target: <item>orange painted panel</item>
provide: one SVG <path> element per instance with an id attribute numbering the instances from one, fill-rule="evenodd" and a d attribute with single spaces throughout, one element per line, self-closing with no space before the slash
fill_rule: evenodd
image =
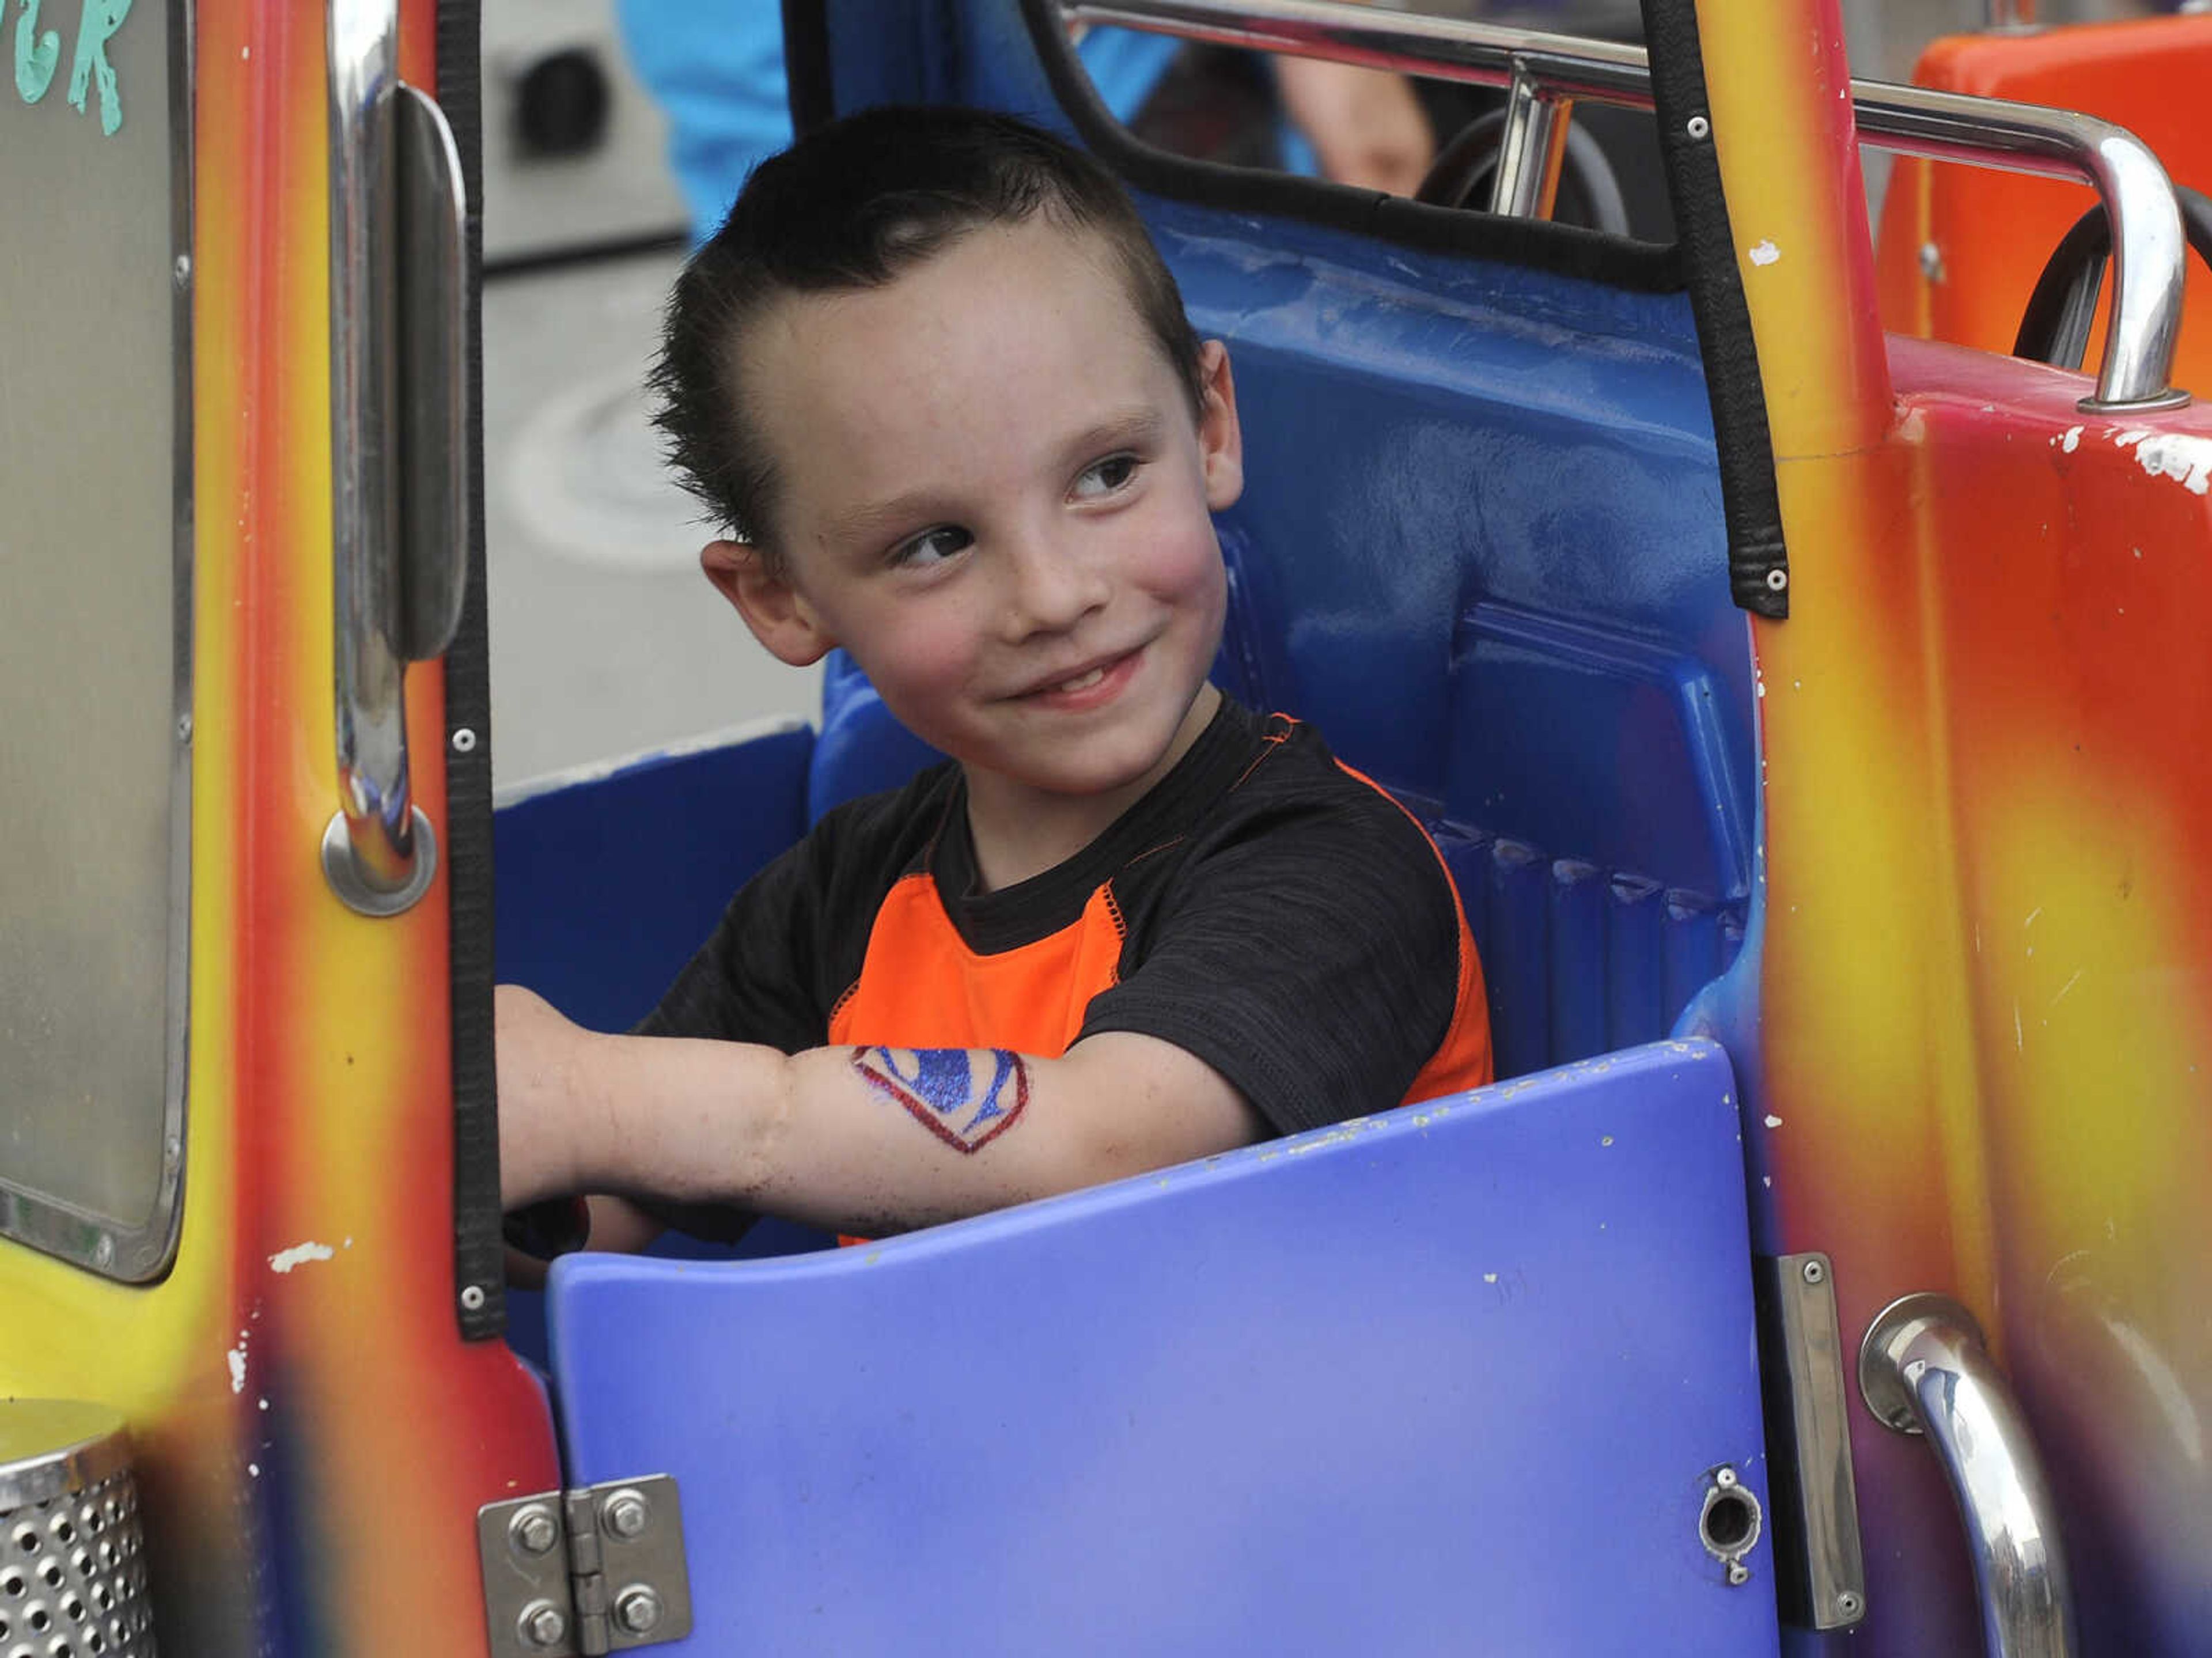
<path id="1" fill-rule="evenodd" d="M 1886 196 L 1879 239 L 1878 286 L 1884 325 L 1893 331 L 2009 353 L 2036 278 L 2067 229 L 2097 198 L 2087 185 L 1964 166 L 1899 158 Z M 2123 125 L 2150 145 L 2175 181 L 2212 194 L 2212 125 L 2203 119 L 2201 102 L 2212 79 L 2212 16 L 2191 16 L 2057 28 L 2033 33 L 1960 35 L 1935 41 L 1915 66 L 1914 82 L 1929 88 L 2081 111 Z M 2175 384 L 2212 391 L 2212 276 L 2192 262 Z M 2091 342 L 2088 366 L 2093 373 L 2104 334 L 2100 325 Z"/>

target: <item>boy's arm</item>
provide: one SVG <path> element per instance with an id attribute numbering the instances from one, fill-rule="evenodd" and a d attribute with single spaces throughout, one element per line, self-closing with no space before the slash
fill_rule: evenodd
<path id="1" fill-rule="evenodd" d="M 834 1230 L 878 1236 L 951 1220 L 1234 1148 L 1266 1133 L 1261 1115 L 1215 1070 L 1167 1042 L 1129 1032 L 1094 1035 L 1052 1060 L 994 1051 L 823 1048 L 789 1056 L 768 1047 L 696 1040 L 601 1035 L 581 1029 L 526 990 L 502 986 L 498 993 L 502 1188 L 508 1208 L 567 1191 L 646 1193 L 681 1201 L 711 1199 Z"/>

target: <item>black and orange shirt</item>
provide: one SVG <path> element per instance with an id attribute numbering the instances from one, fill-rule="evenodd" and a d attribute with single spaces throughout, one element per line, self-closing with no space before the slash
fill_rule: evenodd
<path id="1" fill-rule="evenodd" d="M 791 1053 L 827 1044 L 1006 1048 L 1048 1059 L 1097 1032 L 1134 1031 L 1169 1042 L 1206 1061 L 1243 1092 L 1277 1131 L 1287 1133 L 1489 1081 L 1492 1064 L 1484 987 L 1474 944 L 1442 859 L 1417 823 L 1378 786 L 1337 762 L 1313 728 L 1279 714 L 1261 720 L 1224 698 L 1220 711 L 1176 768 L 1081 853 L 1035 878 L 996 891 L 980 891 L 960 770 L 950 762 L 925 771 L 906 787 L 842 805 L 745 887 L 639 1032 L 763 1042 Z"/>

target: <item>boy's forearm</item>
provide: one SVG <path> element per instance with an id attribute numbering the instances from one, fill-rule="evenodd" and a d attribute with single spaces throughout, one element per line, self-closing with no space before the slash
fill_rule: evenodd
<path id="1" fill-rule="evenodd" d="M 1040 1132 L 1026 1115 L 1036 1072 L 1055 1063 L 987 1050 L 945 1050 L 918 1056 L 897 1050 L 825 1047 L 792 1056 L 763 1047 L 708 1040 L 599 1038 L 588 1067 L 568 1175 L 586 1189 L 651 1194 L 676 1200 L 734 1203 L 754 1212 L 846 1231 L 884 1234 L 980 1212 L 1107 1177 L 1084 1172 L 1085 1157 L 1069 1133 Z"/>
<path id="2" fill-rule="evenodd" d="M 500 1011 L 503 1193 L 509 1208 L 551 1194 L 587 1191 L 720 1202 L 846 1231 L 884 1234 L 987 1211 L 1245 1144 L 1263 1132 L 1252 1108 L 1211 1069 L 1170 1045 L 1136 1035 L 1096 1037 L 1060 1060 L 1042 1060 L 1001 1051 L 825 1048 L 788 1057 L 772 1048 L 714 1041 L 599 1035 L 578 1029 L 529 993 L 502 990 Z"/>

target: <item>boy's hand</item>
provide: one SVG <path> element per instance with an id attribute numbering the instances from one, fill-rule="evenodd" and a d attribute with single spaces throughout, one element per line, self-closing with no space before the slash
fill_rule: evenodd
<path id="1" fill-rule="evenodd" d="M 536 993 L 517 985 L 500 985 L 495 990 L 497 1082 L 502 1207 L 510 1212 L 545 1197 L 577 1193 L 574 1143 L 592 1132 L 588 1117 L 605 1114 L 592 1101 L 591 1046 L 606 1041 L 573 1023 Z"/>

